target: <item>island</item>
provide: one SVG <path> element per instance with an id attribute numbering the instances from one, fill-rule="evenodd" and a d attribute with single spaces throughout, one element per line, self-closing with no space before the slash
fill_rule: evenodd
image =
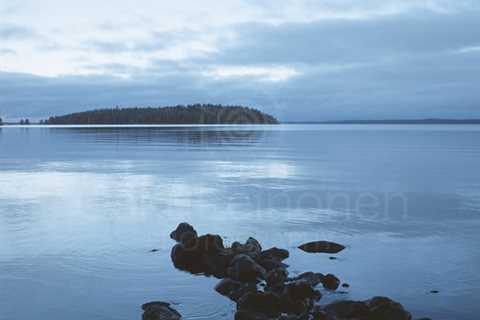
<path id="1" fill-rule="evenodd" d="M 278 120 L 271 115 L 262 112 L 253 108 L 241 106 L 229 106 L 206 104 L 196 104 L 192 105 L 182 105 L 152 108 L 153 107 L 140 108 L 136 107 L 132 108 L 120 108 L 100 109 L 51 117 L 41 123 L 52 125 L 127 125 L 142 124 L 146 125 L 153 124 L 279 124 Z"/>

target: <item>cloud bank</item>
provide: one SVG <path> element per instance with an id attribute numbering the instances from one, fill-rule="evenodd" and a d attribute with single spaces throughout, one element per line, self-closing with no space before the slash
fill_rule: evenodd
<path id="1" fill-rule="evenodd" d="M 182 0 L 172 3 L 141 1 L 105 1 L 100 4 L 91 0 L 67 6 L 63 1 L 53 0 L 43 2 L 3 0 L 0 7 L 0 116 L 8 118 L 29 117 L 38 118 L 75 111 L 110 106 L 154 106 L 189 103 L 214 103 L 250 105 L 271 113 L 284 121 L 309 120 L 450 117 L 459 118 L 480 117 L 480 94 L 477 88 L 480 78 L 480 7 L 478 1 L 446 0 L 398 1 L 309 0 L 273 1 L 206 1 L 198 2 Z"/>

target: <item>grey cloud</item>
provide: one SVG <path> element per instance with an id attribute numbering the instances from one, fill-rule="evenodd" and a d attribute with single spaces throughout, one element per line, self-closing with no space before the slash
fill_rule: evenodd
<path id="1" fill-rule="evenodd" d="M 26 27 L 20 25 L 10 24 L 0 24 L 0 40 L 15 40 L 22 39 L 31 38 L 35 36 L 35 32 L 32 30 Z"/>

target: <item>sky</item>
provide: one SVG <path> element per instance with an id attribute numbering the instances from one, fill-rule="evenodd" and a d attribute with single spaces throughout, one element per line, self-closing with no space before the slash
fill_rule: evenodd
<path id="1" fill-rule="evenodd" d="M 33 119 L 102 107 L 157 106 L 197 103 L 219 103 L 251 106 L 270 113 L 284 121 L 313 121 L 349 119 L 438 118 L 480 118 L 480 0 L 468 0 L 200 0 L 153 1 L 139 0 L 89 0 L 77 1 L 55 0 L 0 0 L 0 116 L 7 120 L 28 117 Z"/>

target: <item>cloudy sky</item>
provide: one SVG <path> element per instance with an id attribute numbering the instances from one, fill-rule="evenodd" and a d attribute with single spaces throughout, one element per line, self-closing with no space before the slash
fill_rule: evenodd
<path id="1" fill-rule="evenodd" d="M 480 0 L 200 0 L 152 1 L 142 0 L 87 0 L 77 1 L 55 0 L 0 0 L 0 116 L 12 119 L 20 117 L 36 118 L 101 107 L 119 106 L 153 106 L 195 103 L 241 104 L 257 107 L 273 114 L 282 120 L 309 120 L 450 117 L 461 118 L 480 117 Z"/>

